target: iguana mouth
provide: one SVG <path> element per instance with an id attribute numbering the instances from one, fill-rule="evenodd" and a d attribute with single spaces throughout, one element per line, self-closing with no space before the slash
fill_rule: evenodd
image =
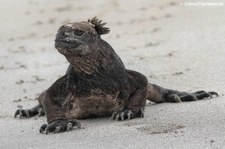
<path id="1" fill-rule="evenodd" d="M 73 54 L 84 55 L 87 51 L 86 52 L 87 48 L 87 45 L 82 42 L 79 41 L 75 39 L 71 39 L 65 38 L 63 39 L 57 39 L 55 40 L 55 44 L 56 50 L 57 48 L 59 52 L 64 55 L 75 55 Z"/>
<path id="2" fill-rule="evenodd" d="M 83 43 L 77 40 L 68 38 L 65 38 L 61 39 L 56 39 L 55 42 L 55 47 L 58 48 L 58 47 L 61 48 L 66 48 L 71 49 L 72 48 L 76 48 L 81 45 L 83 44 Z"/>

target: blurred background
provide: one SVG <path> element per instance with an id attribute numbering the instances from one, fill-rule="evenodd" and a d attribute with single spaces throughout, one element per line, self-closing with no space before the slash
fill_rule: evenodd
<path id="1" fill-rule="evenodd" d="M 139 123 L 140 119 L 130 124 L 129 131 L 137 133 L 140 131 L 149 132 L 141 137 L 150 139 L 149 142 L 139 143 L 135 135 L 127 140 L 133 142 L 137 141 L 136 145 L 120 143 L 120 134 L 110 143 L 110 138 L 115 135 L 114 131 L 118 131 L 117 125 L 125 132 L 129 128 L 120 125 L 128 126 L 127 122 L 113 125 L 109 133 L 103 123 L 91 124 L 92 120 L 83 123 L 96 131 L 103 129 L 101 141 L 107 140 L 108 144 L 119 147 L 147 147 L 142 144 L 157 148 L 162 147 L 173 148 L 192 147 L 197 148 L 224 147 L 224 115 L 225 103 L 224 99 L 225 51 L 225 1 L 213 0 L 209 1 L 201 0 L 164 0 L 160 1 L 148 0 L 98 0 L 94 1 L 88 0 L 20 0 L 0 0 L 0 7 L 0 111 L 0 125 L 3 133 L 0 137 L 0 143 L 4 148 L 25 147 L 31 147 L 35 143 L 39 149 L 39 143 L 32 140 L 32 136 L 37 135 L 39 126 L 46 121 L 45 118 L 20 121 L 12 118 L 16 108 L 28 108 L 36 104 L 35 96 L 48 87 L 57 79 L 64 74 L 68 66 L 68 62 L 54 47 L 55 34 L 60 26 L 69 22 L 84 21 L 95 16 L 104 21 L 112 32 L 101 37 L 111 45 L 121 58 L 128 69 L 133 69 L 145 74 L 150 82 L 169 88 L 189 91 L 202 90 L 216 91 L 220 94 L 220 98 L 196 103 L 177 105 L 166 104 L 155 106 L 148 106 L 146 110 L 146 119 Z M 186 133 L 177 138 L 169 133 L 157 136 L 148 135 L 156 130 L 161 132 L 170 128 L 174 132 L 174 126 L 169 123 L 179 123 L 184 124 Z M 21 137 L 22 141 L 11 136 L 14 129 L 16 136 L 31 136 L 26 142 L 27 137 Z M 8 138 L 17 142 L 13 144 L 6 143 Z M 111 122 L 104 120 L 102 122 L 110 126 Z M 86 144 L 85 139 L 80 139 L 81 143 Z M 46 142 L 43 137 L 39 135 L 39 139 Z M 47 141 L 45 147 L 52 147 Z M 104 136 L 104 132 L 109 134 L 108 138 Z M 92 131 L 93 135 L 99 132 Z M 88 141 L 94 143 L 95 139 Z M 57 140 L 46 140 L 52 142 Z M 164 144 L 160 143 L 161 138 Z M 59 146 L 56 142 L 55 147 Z M 211 4 L 216 3 L 221 5 Z"/>

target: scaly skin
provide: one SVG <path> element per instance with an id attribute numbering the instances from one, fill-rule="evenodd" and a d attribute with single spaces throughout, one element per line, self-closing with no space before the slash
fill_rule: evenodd
<path id="1" fill-rule="evenodd" d="M 26 110 L 20 109 L 15 112 L 15 117 L 25 118 L 37 115 L 46 115 L 48 124 L 41 125 L 40 133 L 57 133 L 71 130 L 74 125 L 81 129 L 81 124 L 76 120 L 93 117 L 112 116 L 112 119 L 119 120 L 131 119 L 138 117 L 144 117 L 144 108 L 147 99 L 156 103 L 171 102 L 193 101 L 203 99 L 215 95 L 219 95 L 215 92 L 210 92 L 200 91 L 193 93 L 180 92 L 175 90 L 165 89 L 156 85 L 148 83 L 147 78 L 140 73 L 132 70 L 127 70 L 119 57 L 108 43 L 102 40 L 100 35 L 109 33 L 109 28 L 104 27 L 105 24 L 96 18 L 87 21 L 71 23 L 66 24 L 60 27 L 56 36 L 55 42 L 55 46 L 58 51 L 66 57 L 70 64 L 65 75 L 59 79 L 38 97 L 39 104 L 33 108 Z"/>

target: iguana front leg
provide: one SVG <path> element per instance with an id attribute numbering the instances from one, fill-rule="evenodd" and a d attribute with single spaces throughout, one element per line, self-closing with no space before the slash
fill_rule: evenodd
<path id="1" fill-rule="evenodd" d="M 70 118 L 66 117 L 64 109 L 62 108 L 59 100 L 63 100 L 63 96 L 62 99 L 59 94 L 59 97 L 52 97 L 51 94 L 48 93 L 52 91 L 51 90 L 50 88 L 46 93 L 46 94 L 42 102 L 43 106 L 43 107 L 45 110 L 48 124 L 43 124 L 40 128 L 40 133 L 46 133 L 44 134 L 53 133 L 57 133 L 66 131 L 70 131 L 74 126 L 78 126 L 76 127 L 81 128 L 81 125 L 79 121 L 74 118 Z"/>
<path id="2" fill-rule="evenodd" d="M 138 72 L 131 70 L 127 70 L 129 86 L 129 91 L 130 93 L 126 103 L 124 104 L 124 108 L 122 111 L 118 111 L 113 113 L 112 118 L 116 120 L 123 120 L 141 117 L 142 119 L 144 116 L 144 110 L 146 102 L 146 99 L 148 87 L 148 81 L 146 77 Z"/>

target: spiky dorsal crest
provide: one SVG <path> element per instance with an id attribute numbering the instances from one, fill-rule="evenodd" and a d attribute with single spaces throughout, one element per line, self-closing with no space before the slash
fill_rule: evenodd
<path id="1" fill-rule="evenodd" d="M 106 27 L 103 27 L 107 24 L 104 22 L 103 23 L 101 19 L 100 21 L 97 17 L 95 17 L 91 19 L 88 19 L 88 23 L 94 28 L 95 28 L 95 29 L 98 33 L 100 35 L 106 34 L 110 32 L 110 29 Z"/>

